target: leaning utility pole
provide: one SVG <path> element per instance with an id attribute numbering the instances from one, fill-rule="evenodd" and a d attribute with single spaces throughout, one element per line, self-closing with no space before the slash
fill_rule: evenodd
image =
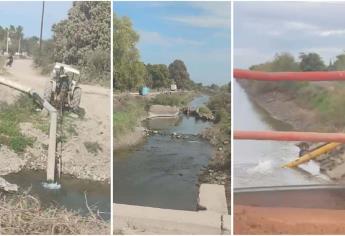
<path id="1" fill-rule="evenodd" d="M 41 23 L 40 36 L 39 51 L 41 55 L 42 42 L 42 38 L 43 26 L 44 15 L 45 3 L 43 0 L 42 4 L 42 8 Z"/>

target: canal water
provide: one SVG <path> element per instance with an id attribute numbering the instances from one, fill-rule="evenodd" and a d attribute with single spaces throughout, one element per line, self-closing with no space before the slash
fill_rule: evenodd
<path id="1" fill-rule="evenodd" d="M 273 186 L 300 185 L 320 184 L 330 182 L 327 178 L 320 173 L 318 165 L 312 161 L 306 164 L 301 165 L 300 168 L 294 169 L 281 168 L 282 165 L 298 157 L 299 149 L 295 146 L 296 142 L 261 141 L 241 140 L 235 140 L 233 152 L 234 178 L 234 188 L 250 187 Z M 292 130 L 292 127 L 271 117 L 268 113 L 256 105 L 248 96 L 242 87 L 234 80 L 233 84 L 234 88 L 234 130 L 277 130 L 281 131 Z"/>
<path id="2" fill-rule="evenodd" d="M 85 194 L 89 206 L 94 210 L 99 211 L 102 218 L 108 220 L 110 219 L 110 188 L 109 184 L 93 181 L 77 179 L 69 175 L 63 175 L 60 182 L 62 188 L 58 189 L 48 189 L 43 186 L 47 174 L 43 171 L 24 170 L 18 173 L 10 174 L 2 177 L 11 183 L 16 184 L 19 186 L 21 192 L 27 192 L 36 197 L 41 201 L 43 207 L 57 206 L 76 211 L 83 215 L 89 213 L 86 203 Z"/>
<path id="3" fill-rule="evenodd" d="M 161 118 L 151 119 L 144 122 L 144 126 L 154 130 L 158 130 L 162 133 L 166 133 L 168 135 L 155 135 L 148 137 L 144 144 L 122 152 L 114 152 L 114 202 L 125 204 L 138 205 L 171 209 L 188 210 L 196 210 L 198 194 L 198 175 L 203 167 L 207 167 L 208 161 L 212 154 L 212 147 L 207 141 L 200 139 L 197 135 L 204 129 L 211 126 L 211 123 L 198 120 L 193 117 L 182 115 L 177 118 Z M 208 96 L 200 96 L 192 101 L 190 105 L 196 107 L 208 102 Z M 174 132 L 185 137 L 185 139 L 180 139 L 172 138 L 169 134 Z"/>

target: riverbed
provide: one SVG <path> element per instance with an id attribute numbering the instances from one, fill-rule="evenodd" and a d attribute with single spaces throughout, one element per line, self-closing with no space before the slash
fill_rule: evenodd
<path id="1" fill-rule="evenodd" d="M 186 210 L 196 210 L 199 189 L 198 185 L 198 176 L 202 168 L 206 167 L 212 155 L 212 146 L 205 140 L 200 139 L 198 135 L 202 130 L 212 125 L 212 122 L 207 122 L 190 117 L 181 114 L 178 118 L 157 118 L 144 121 L 143 125 L 152 130 L 160 131 L 158 134 L 147 137 L 144 143 L 128 150 L 114 153 L 114 202 L 125 204 L 138 205 L 171 209 Z M 208 101 L 208 96 L 200 96 L 193 100 L 190 105 L 196 107 L 205 103 Z M 184 137 L 179 139 L 171 137 L 172 132 Z"/>
<path id="2" fill-rule="evenodd" d="M 322 184 L 330 182 L 327 177 L 320 173 L 318 164 L 312 161 L 300 166 L 300 168 L 292 169 L 281 168 L 282 165 L 298 157 L 299 150 L 295 142 L 262 141 L 240 140 L 235 140 L 233 153 L 234 177 L 234 188 L 250 187 L 273 186 L 301 185 Z M 234 88 L 234 130 L 274 130 L 285 131 L 292 130 L 291 126 L 285 123 L 275 119 L 251 100 L 242 87 L 234 80 L 233 84 Z"/>

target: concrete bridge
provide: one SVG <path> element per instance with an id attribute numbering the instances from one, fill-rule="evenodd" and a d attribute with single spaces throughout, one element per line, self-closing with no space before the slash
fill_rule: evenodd
<path id="1" fill-rule="evenodd" d="M 227 209 L 227 205 L 225 193 L 225 189 L 223 185 L 209 184 L 203 184 L 200 186 L 199 199 L 199 204 L 207 208 L 206 210 L 200 211 L 190 211 L 166 209 L 120 204 L 114 204 L 113 209 L 113 225 L 115 234 L 184 234 L 199 234 L 212 235 L 230 234 L 230 229 L 231 219 Z"/>

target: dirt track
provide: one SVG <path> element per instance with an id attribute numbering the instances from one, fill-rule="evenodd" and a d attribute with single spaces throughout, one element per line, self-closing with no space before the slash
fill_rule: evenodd
<path id="1" fill-rule="evenodd" d="M 234 233 L 237 234 L 299 234 L 307 234 L 345 234 L 345 210 L 312 209 L 296 208 L 281 208 L 257 207 L 237 205 L 234 211 Z"/>
<path id="2" fill-rule="evenodd" d="M 110 138 L 111 133 L 110 102 L 110 89 L 98 86 L 85 85 L 81 85 L 83 91 L 81 103 L 80 107 L 85 109 L 85 118 L 76 120 L 74 123 L 77 133 L 68 139 L 63 148 L 64 149 L 62 157 L 63 167 L 63 172 L 75 175 L 80 178 L 110 181 Z M 36 90 L 43 95 L 44 87 L 49 78 L 48 76 L 42 76 L 32 65 L 32 60 L 15 60 L 12 68 L 8 69 L 9 74 L 5 76 L 10 79 Z M 98 153 L 90 153 L 85 146 L 85 142 L 91 142 L 99 145 Z M 45 164 L 44 155 L 38 153 L 36 149 L 37 158 L 34 162 L 40 166 L 37 168 L 44 168 Z M 25 125 L 26 130 L 23 130 L 26 134 L 37 133 L 33 136 L 37 137 L 39 130 L 35 130 L 29 125 Z M 0 95 L 5 91 L 9 95 L 9 89 L 0 85 Z M 0 96 L 0 99 L 9 102 L 13 102 L 14 96 L 4 98 Z M 43 138 L 38 138 L 38 142 L 43 142 L 46 137 L 42 134 Z M 12 89 L 12 93 L 19 94 Z M 35 156 L 35 150 L 32 150 L 34 154 Z"/>

